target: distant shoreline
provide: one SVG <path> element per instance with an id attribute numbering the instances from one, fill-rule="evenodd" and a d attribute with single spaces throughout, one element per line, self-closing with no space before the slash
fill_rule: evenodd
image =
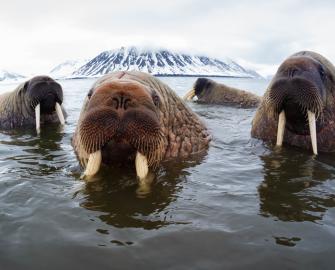
<path id="1" fill-rule="evenodd" d="M 267 78 L 259 77 L 237 76 L 219 75 L 192 75 L 178 74 L 180 75 L 172 74 L 158 74 L 152 76 L 157 77 L 200 77 L 219 78 L 223 78 L 242 79 L 265 79 Z M 55 78 L 55 80 L 71 80 L 90 79 L 97 79 L 103 76 L 103 75 L 99 76 L 95 76 L 89 77 L 84 76 L 72 77 L 59 78 Z M 25 82 L 23 81 L 28 80 L 28 77 L 23 79 L 17 80 L 0 80 L 0 84 L 11 84 Z"/>
<path id="2" fill-rule="evenodd" d="M 238 76 L 220 75 L 197 75 L 179 74 L 180 75 L 176 74 L 157 74 L 152 76 L 159 77 L 209 77 L 226 78 L 250 78 L 252 79 L 257 77 L 245 76 Z"/>
<path id="3" fill-rule="evenodd" d="M 158 74 L 156 75 L 152 75 L 155 77 L 202 77 L 221 78 L 228 78 L 247 79 L 262 79 L 262 77 L 255 77 L 241 76 L 237 76 L 219 75 L 197 75 L 179 74 Z M 87 79 L 97 79 L 105 75 L 101 75 L 100 76 L 96 76 L 88 77 L 84 76 L 78 77 L 62 78 L 58 78 L 55 80 L 68 80 Z"/>

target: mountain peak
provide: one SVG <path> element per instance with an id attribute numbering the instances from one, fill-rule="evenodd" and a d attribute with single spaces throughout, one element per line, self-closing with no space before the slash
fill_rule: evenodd
<path id="1" fill-rule="evenodd" d="M 58 65 L 52 69 L 49 73 L 52 77 L 59 79 L 60 78 L 65 78 L 69 76 L 76 70 L 87 63 L 90 60 L 88 59 L 75 59 L 71 60 L 68 60 Z"/>
<path id="2" fill-rule="evenodd" d="M 0 70 L 0 82 L 7 81 L 19 81 L 25 79 L 26 77 L 20 74 L 14 73 L 16 72 L 12 72 L 5 70 Z"/>
<path id="3" fill-rule="evenodd" d="M 176 52 L 163 48 L 157 49 L 133 46 L 125 47 L 124 46 L 117 49 L 103 51 L 95 57 L 90 60 L 86 60 L 81 62 L 72 61 L 68 61 L 57 66 L 51 71 L 51 75 L 58 78 L 63 77 L 97 77 L 114 71 L 137 70 L 160 76 L 207 76 L 230 77 L 261 77 L 254 71 L 246 69 L 229 58 L 221 59 L 212 58 L 205 55 L 198 55 Z"/>

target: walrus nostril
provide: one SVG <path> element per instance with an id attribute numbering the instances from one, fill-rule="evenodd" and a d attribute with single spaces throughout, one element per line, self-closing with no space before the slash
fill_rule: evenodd
<path id="1" fill-rule="evenodd" d="M 123 97 L 125 96 L 122 96 L 118 97 L 113 97 L 112 99 L 113 103 L 112 101 L 112 107 L 116 109 L 117 110 L 121 109 L 126 110 L 129 106 L 129 102 L 132 101 L 128 98 Z"/>
<path id="2" fill-rule="evenodd" d="M 51 114 L 52 113 L 55 111 L 56 102 L 58 101 L 57 97 L 54 94 L 50 93 L 44 97 L 40 99 L 41 109 L 41 113 Z"/>
<path id="3" fill-rule="evenodd" d="M 124 104 L 124 110 L 128 110 L 127 109 L 129 105 L 128 103 L 132 100 L 129 99 L 125 99 Z"/>
<path id="4" fill-rule="evenodd" d="M 117 98 L 113 98 L 112 101 L 113 101 L 112 106 L 114 108 L 117 110 L 119 107 L 119 100 Z"/>
<path id="5" fill-rule="evenodd" d="M 298 70 L 298 69 L 294 67 L 293 67 L 287 70 L 287 75 L 289 78 L 293 78 L 296 74 L 297 76 Z"/>

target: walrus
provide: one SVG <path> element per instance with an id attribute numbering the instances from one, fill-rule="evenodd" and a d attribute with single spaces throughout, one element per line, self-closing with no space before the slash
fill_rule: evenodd
<path id="1" fill-rule="evenodd" d="M 301 51 L 287 58 L 280 66 L 277 71 L 264 95 L 261 103 L 257 110 L 252 123 L 251 136 L 266 141 L 276 142 L 276 146 L 281 146 L 283 143 L 307 149 L 312 149 L 314 154 L 318 154 L 318 149 L 323 152 L 335 152 L 335 146 L 335 68 L 331 62 L 321 55 L 317 53 L 309 51 Z"/>
<path id="2" fill-rule="evenodd" d="M 55 123 L 59 122 L 64 126 L 66 114 L 64 108 L 62 107 L 63 97 L 62 86 L 48 76 L 36 76 L 22 83 L 14 90 L 0 95 L 0 129 L 6 130 L 23 127 L 31 127 L 35 126 L 38 133 L 40 132 L 41 123 Z"/>
<path id="3" fill-rule="evenodd" d="M 89 91 L 83 105 L 72 141 L 75 152 L 81 164 L 85 169 L 83 177 L 89 181 L 99 170 L 102 164 L 108 165 L 117 164 L 135 164 L 136 172 L 140 182 L 145 181 L 149 171 L 157 168 L 161 161 L 174 158 L 187 158 L 193 154 L 202 152 L 206 150 L 211 140 L 211 136 L 206 127 L 195 113 L 165 84 L 156 78 L 148 74 L 136 71 L 121 71 L 108 74 L 97 80 Z"/>
<path id="4" fill-rule="evenodd" d="M 192 89 L 184 96 L 184 100 L 192 100 L 195 96 L 198 98 L 197 102 L 207 104 L 213 104 L 233 106 L 237 107 L 246 108 L 253 108 L 258 106 L 261 101 L 261 97 L 246 91 L 231 87 L 221 83 L 218 83 L 213 80 L 206 78 L 198 78 L 194 84 Z"/>

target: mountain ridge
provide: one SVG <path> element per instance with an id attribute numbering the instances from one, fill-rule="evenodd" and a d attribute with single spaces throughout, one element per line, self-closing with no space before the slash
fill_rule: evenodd
<path id="1" fill-rule="evenodd" d="M 132 46 L 130 47 L 122 47 L 118 49 L 103 51 L 81 66 L 73 67 L 73 72 L 63 77 L 72 78 L 98 77 L 114 71 L 137 70 L 149 73 L 156 76 L 199 76 L 222 77 L 243 77 L 254 78 L 261 77 L 257 72 L 245 68 L 228 58 L 222 60 L 205 56 L 182 53 L 178 53 L 165 49 L 143 49 Z M 50 72 L 51 75 L 56 74 L 55 72 Z"/>
<path id="2" fill-rule="evenodd" d="M 13 72 L 6 70 L 0 69 L 0 82 L 13 82 L 20 81 L 26 78 L 26 76 Z"/>

